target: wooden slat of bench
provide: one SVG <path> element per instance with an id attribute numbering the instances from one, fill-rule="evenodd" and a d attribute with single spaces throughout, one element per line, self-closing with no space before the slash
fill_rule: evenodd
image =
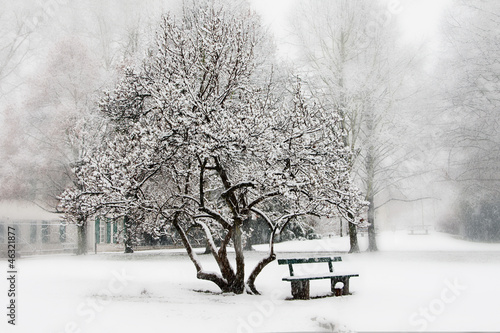
<path id="1" fill-rule="evenodd" d="M 299 264 L 312 263 L 331 262 L 335 262 L 342 261 L 341 257 L 321 257 L 319 258 L 306 258 L 286 259 L 278 259 L 278 263 L 279 265 L 290 264 Z"/>
<path id="2" fill-rule="evenodd" d="M 331 273 L 327 273 L 320 275 L 311 275 L 293 276 L 285 277 L 281 280 L 286 281 L 291 281 L 308 280 L 327 279 L 343 277 L 359 277 L 359 274 L 355 273 L 347 272 L 335 272 Z"/>
<path id="3" fill-rule="evenodd" d="M 333 267 L 332 262 L 335 262 L 342 261 L 341 257 L 319 257 L 315 258 L 304 258 L 282 259 L 278 259 L 278 264 L 280 265 L 287 264 L 289 268 L 290 276 L 294 276 L 294 272 L 293 267 L 294 264 L 319 263 L 325 262 L 328 263 L 330 273 L 331 272 L 333 272 Z"/>

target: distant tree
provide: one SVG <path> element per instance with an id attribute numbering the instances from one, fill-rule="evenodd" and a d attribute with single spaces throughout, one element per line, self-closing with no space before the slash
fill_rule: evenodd
<path id="1" fill-rule="evenodd" d="M 109 4 L 95 15 L 80 15 L 74 20 L 69 20 L 73 12 L 89 11 L 88 6 L 77 3 L 68 3 L 47 15 L 55 19 L 39 21 L 35 26 L 30 21 L 32 13 L 22 4 L 8 4 L 12 10 L 2 13 L 0 63 L 0 91 L 9 103 L 1 109 L 0 136 L 0 157 L 3 162 L 0 166 L 0 198 L 32 200 L 48 211 L 55 211 L 58 203 L 58 195 L 75 180 L 72 170 L 84 157 L 87 146 L 101 134 L 88 128 L 100 127 L 99 117 L 94 117 L 96 91 L 102 90 L 116 75 L 115 71 L 135 62 L 138 54 L 142 54 L 144 40 L 150 37 L 133 24 L 142 20 L 145 14 L 129 6 L 119 8 L 124 11 L 123 17 L 134 17 L 131 23 L 121 18 L 109 20 Z M 86 223 L 88 217 L 84 214 L 78 223 L 79 253 L 86 253 Z M 17 94 L 12 94 L 14 85 L 21 86 Z M 133 11 L 135 15 L 124 15 Z M 23 77 L 14 74 L 23 73 Z"/>
<path id="2" fill-rule="evenodd" d="M 58 195 L 71 184 L 77 185 L 71 169 L 72 164 L 80 160 L 91 140 L 90 135 L 82 135 L 89 131 L 89 127 L 98 124 L 98 119 L 92 116 L 91 107 L 94 101 L 94 92 L 100 84 L 98 67 L 83 44 L 74 39 L 58 42 L 49 52 L 46 63 L 43 64 L 37 74 L 26 83 L 27 97 L 19 108 L 12 107 L 9 112 L 5 112 L 6 121 L 4 125 L 7 130 L 1 138 L 2 146 L 0 154 L 6 154 L 0 175 L 2 182 L 0 189 L 0 196 L 7 198 L 20 198 L 32 201 L 49 211 L 55 211 L 58 204 Z M 87 216 L 83 215 L 78 222 L 78 253 L 86 253 L 87 249 L 85 226 Z"/>
<path id="3" fill-rule="evenodd" d="M 375 1 L 339 0 L 301 2 L 301 9 L 293 21 L 295 33 L 300 46 L 300 54 L 310 86 L 325 108 L 340 115 L 342 128 L 346 133 L 343 139 L 345 145 L 350 147 L 354 154 L 351 161 L 353 175 L 365 193 L 365 198 L 369 203 L 367 218 L 369 239 L 369 251 L 377 251 L 375 232 L 375 210 L 381 206 L 379 197 L 391 196 L 390 188 L 400 188 L 400 183 L 409 176 L 402 171 L 412 154 L 410 147 L 403 147 L 401 143 L 410 135 L 401 116 L 402 110 L 398 106 L 398 94 L 402 89 L 402 85 L 415 59 L 413 55 L 398 48 L 396 12 L 391 12 L 386 2 Z M 359 252 L 355 225 L 349 223 L 349 231 L 351 243 L 351 252 Z"/>
<path id="4" fill-rule="evenodd" d="M 4 22 L 0 26 L 0 98 L 4 99 L 8 95 L 12 92 L 18 83 L 18 81 L 9 79 L 16 71 L 24 61 L 28 58 L 30 47 L 29 39 L 31 32 L 26 26 L 26 21 L 17 17 L 6 11 L 0 14 L 0 19 Z"/>
<path id="5" fill-rule="evenodd" d="M 459 218 L 456 219 L 462 233 L 472 239 L 487 239 L 497 234 L 490 229 L 492 221 L 498 222 L 498 216 L 493 207 L 497 202 L 500 177 L 498 166 L 500 162 L 500 134 L 498 130 L 500 97 L 500 67 L 497 62 L 500 48 L 497 31 L 500 20 L 499 12 L 500 4 L 493 1 L 484 1 L 470 2 L 460 1 L 453 4 L 449 12 L 448 19 L 442 30 L 444 45 L 441 55 L 441 65 L 440 77 L 447 76 L 450 80 L 442 80 L 443 97 L 446 102 L 446 109 L 440 121 L 452 124 L 442 135 L 448 156 L 445 178 L 459 190 L 455 205 Z"/>
<path id="6" fill-rule="evenodd" d="M 497 166 L 500 159 L 500 151 L 498 143 L 500 139 L 497 127 L 498 119 L 498 107 L 500 100 L 500 69 L 497 56 L 500 51 L 500 43 L 497 37 L 496 28 L 500 18 L 497 14 L 500 7 L 499 3 L 488 1 L 473 3 L 459 2 L 451 13 L 448 24 L 444 30 L 446 38 L 447 53 L 441 60 L 447 63 L 446 70 L 442 75 L 448 75 L 454 79 L 445 82 L 446 91 L 445 96 L 448 102 L 449 111 L 444 115 L 448 121 L 452 121 L 457 125 L 447 133 L 447 142 L 450 150 L 449 171 L 448 176 L 452 179 L 465 185 L 471 184 L 475 185 L 480 184 L 486 188 L 496 189 L 500 178 Z"/>
<path id="7" fill-rule="evenodd" d="M 68 219 L 73 220 L 73 207 L 79 205 L 116 214 L 141 213 L 141 228 L 175 229 L 196 269 L 198 278 L 215 282 L 222 291 L 240 294 L 245 291 L 256 294 L 255 280 L 264 267 L 275 259 L 274 242 L 277 235 L 292 221 L 309 214 L 320 215 L 339 214 L 355 224 L 364 206 L 360 194 L 351 183 L 349 162 L 352 153 L 344 144 L 339 115 L 324 110 L 311 98 L 304 96 L 299 79 L 289 84 L 290 92 L 284 92 L 272 66 L 273 61 L 264 57 L 270 45 L 258 22 L 258 18 L 248 9 L 211 2 L 185 8 L 181 19 L 163 17 L 154 46 L 138 71 L 128 70 L 113 92 L 107 93 L 99 107 L 109 120 L 106 138 L 83 162 L 76 172 L 81 188 L 70 187 L 61 196 L 61 206 L 66 210 Z M 269 254 L 258 263 L 245 280 L 244 226 L 254 214 L 271 229 Z M 197 229 L 202 231 L 220 271 L 216 273 L 205 271 L 194 252 L 189 233 Z M 280 201 L 286 211 L 265 211 L 262 204 L 271 199 Z M 226 253 L 229 245 L 234 246 L 236 257 L 234 269 Z"/>

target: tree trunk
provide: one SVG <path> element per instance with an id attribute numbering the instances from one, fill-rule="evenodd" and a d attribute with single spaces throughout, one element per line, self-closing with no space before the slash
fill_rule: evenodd
<path id="1" fill-rule="evenodd" d="M 260 273 L 268 264 L 276 259 L 276 255 L 274 253 L 270 253 L 267 257 L 263 258 L 254 269 L 248 279 L 247 282 L 248 287 L 251 293 L 257 295 L 261 295 L 258 291 L 255 286 L 255 281 L 257 277 Z"/>
<path id="2" fill-rule="evenodd" d="M 227 254 L 227 246 L 232 237 L 232 229 L 229 229 L 220 247 L 218 252 L 215 256 L 221 270 L 223 276 L 228 282 L 234 280 L 236 275 L 228 259 Z"/>
<path id="3" fill-rule="evenodd" d="M 125 244 L 124 254 L 125 253 L 134 253 L 134 251 L 132 245 L 130 241 L 126 241 Z"/>
<path id="4" fill-rule="evenodd" d="M 368 251 L 373 252 L 378 251 L 377 242 L 376 244 L 375 225 L 375 213 L 374 200 L 373 196 L 370 196 L 366 198 L 369 202 L 368 215 L 368 224 L 369 222 L 368 231 L 368 240 L 369 242 Z"/>
<path id="5" fill-rule="evenodd" d="M 212 252 L 210 245 L 208 242 L 207 240 L 207 242 L 204 253 L 202 254 L 211 254 Z"/>
<path id="6" fill-rule="evenodd" d="M 126 215 L 124 218 L 124 226 L 125 230 L 124 235 L 124 247 L 125 245 L 124 253 L 132 253 L 134 252 L 133 247 L 133 236 L 132 223 Z"/>
<path id="7" fill-rule="evenodd" d="M 179 216 L 175 216 L 173 221 L 173 225 L 178 232 L 188 255 L 192 262 L 195 266 L 197 273 L 197 278 L 214 282 L 223 292 L 228 292 L 233 291 L 231 287 L 228 283 L 223 277 L 216 273 L 209 272 L 205 272 L 194 251 L 191 245 L 185 232 L 177 220 Z"/>
<path id="8" fill-rule="evenodd" d="M 80 221 L 80 224 L 77 225 L 77 237 L 78 239 L 76 255 L 83 255 L 87 254 L 88 251 L 87 246 L 87 225 L 86 221 Z"/>
<path id="9" fill-rule="evenodd" d="M 368 240 L 369 242 L 368 251 L 377 251 L 377 249 L 375 234 L 375 207 L 374 203 L 376 190 L 375 187 L 375 170 L 376 156 L 375 149 L 372 142 L 370 142 L 368 148 L 366 160 L 366 168 L 367 178 L 366 182 L 367 186 L 366 195 L 366 199 L 369 203 L 368 212 Z M 374 117 L 371 108 L 367 118 L 367 123 L 368 133 L 370 133 L 370 136 L 374 135 Z"/>
<path id="10" fill-rule="evenodd" d="M 356 253 L 360 252 L 357 236 L 357 230 L 356 225 L 350 222 L 348 222 L 349 233 L 350 243 L 350 248 L 349 253 Z"/>
<path id="11" fill-rule="evenodd" d="M 249 293 L 257 295 L 261 295 L 258 291 L 255 286 L 255 281 L 257 277 L 260 273 L 268 264 L 276 259 L 276 256 L 274 252 L 274 244 L 276 233 L 278 229 L 277 227 L 274 227 L 271 233 L 269 245 L 270 247 L 268 256 L 262 259 L 254 269 L 251 273 L 247 281 L 247 285 L 249 289 Z"/>
<path id="12" fill-rule="evenodd" d="M 242 239 L 242 222 L 239 218 L 234 221 L 233 234 L 233 241 L 236 257 L 236 276 L 233 282 L 231 287 L 232 291 L 236 294 L 240 294 L 244 292 L 245 288 L 244 277 L 244 270 L 245 266 L 244 259 Z"/>

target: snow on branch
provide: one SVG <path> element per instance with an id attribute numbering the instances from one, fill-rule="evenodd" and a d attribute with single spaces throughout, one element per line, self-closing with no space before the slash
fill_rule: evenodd
<path id="1" fill-rule="evenodd" d="M 259 215 L 264 219 L 271 229 L 272 230 L 276 229 L 275 228 L 275 225 L 266 214 L 262 211 L 254 207 L 254 208 L 251 209 L 252 212 L 254 212 Z"/>
<path id="2" fill-rule="evenodd" d="M 328 215 L 335 212 L 335 206 L 345 214 L 356 215 L 363 203 L 361 194 L 355 189 L 349 176 L 351 152 L 342 144 L 342 134 L 334 130 L 338 116 L 335 110 L 326 112 L 311 98 L 304 95 L 299 83 L 293 82 L 273 64 L 265 63 L 271 44 L 257 18 L 245 11 L 229 10 L 217 2 L 194 3 L 185 8 L 180 21 L 164 16 L 156 38 L 156 44 L 146 56 L 138 72 L 128 71 L 112 92 L 102 99 L 100 108 L 107 122 L 106 140 L 91 149 L 75 174 L 82 189 L 66 192 L 68 212 L 87 216 L 109 204 L 122 215 L 133 216 L 138 230 L 171 227 L 170 232 L 180 238 L 200 277 L 214 282 L 224 291 L 239 293 L 244 289 L 244 266 L 243 246 L 253 212 L 258 215 L 271 227 L 270 253 L 251 274 L 248 284 L 252 292 L 257 293 L 253 283 L 260 270 L 275 258 L 273 248 L 274 237 L 293 219 L 307 214 Z M 208 273 L 204 271 L 192 248 L 189 237 L 202 238 L 200 226 L 222 274 Z M 226 249 L 231 242 L 236 254 L 236 275 L 229 262 Z M 82 201 L 77 196 L 80 192 L 103 193 L 95 196 L 82 194 Z M 215 240 L 222 239 L 220 248 L 216 251 Z"/>
<path id="3" fill-rule="evenodd" d="M 267 199 L 280 195 L 280 192 L 278 191 L 272 191 L 274 192 L 270 192 L 266 193 L 253 201 L 248 205 L 248 208 L 251 209 L 258 204 L 262 202 Z"/>
<path id="4" fill-rule="evenodd" d="M 253 182 L 242 182 L 232 186 L 221 194 L 222 197 L 226 197 L 231 194 L 235 191 L 241 188 L 248 187 L 254 188 L 257 185 Z"/>
<path id="5" fill-rule="evenodd" d="M 231 228 L 231 223 L 230 223 L 220 214 L 214 211 L 209 208 L 205 207 L 200 207 L 199 210 L 205 213 L 210 217 L 220 223 L 223 227 L 227 229 Z"/>

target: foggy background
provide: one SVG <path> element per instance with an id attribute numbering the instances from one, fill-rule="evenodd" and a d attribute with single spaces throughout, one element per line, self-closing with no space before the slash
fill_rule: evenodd
<path id="1" fill-rule="evenodd" d="M 500 3 L 492 1 L 313 1 L 255 0 L 250 2 L 274 38 L 278 61 L 300 75 L 327 107 L 342 109 L 349 123 L 350 147 L 357 153 L 355 180 L 376 208 L 376 227 L 380 229 L 397 229 L 418 224 L 432 225 L 437 229 L 474 240 L 489 241 L 500 240 L 499 181 L 498 117 L 500 41 L 498 35 Z M 0 4 L 0 179 L 0 200 L 31 200 L 48 210 L 55 211 L 58 196 L 71 180 L 71 164 L 79 158 L 69 134 L 76 129 L 83 130 L 81 119 L 92 114 L 103 90 L 111 88 L 126 66 L 136 66 L 147 52 L 162 13 L 168 11 L 174 15 L 182 10 L 182 1 L 14 1 L 3 0 Z"/>

